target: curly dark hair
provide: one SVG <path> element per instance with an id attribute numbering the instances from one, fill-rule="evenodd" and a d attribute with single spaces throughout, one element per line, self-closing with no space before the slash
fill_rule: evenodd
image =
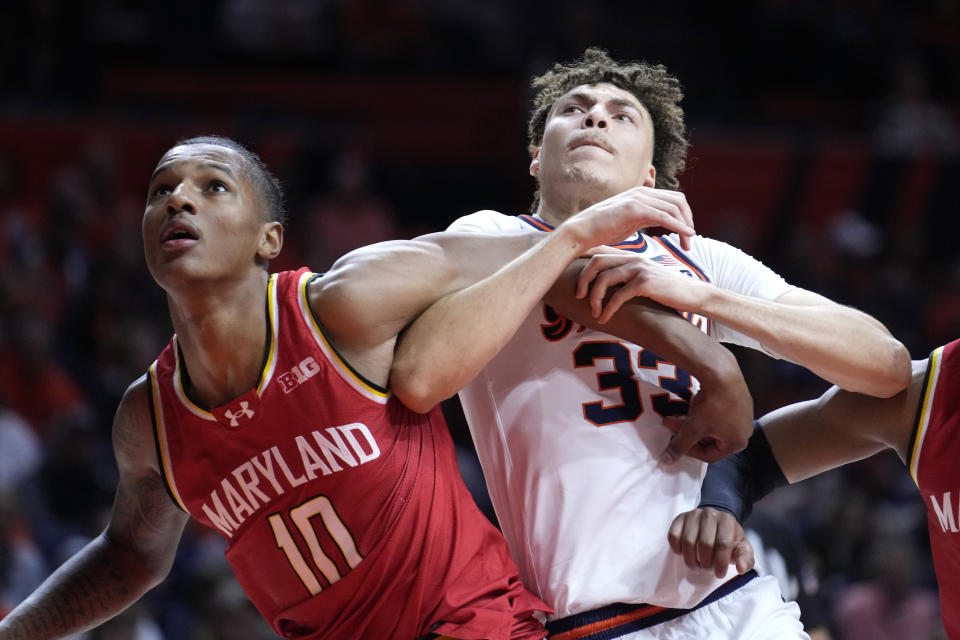
<path id="1" fill-rule="evenodd" d="M 652 65 L 642 61 L 622 63 L 613 60 L 606 51 L 598 48 L 588 48 L 580 59 L 567 64 L 558 63 L 541 76 L 533 78 L 531 86 L 538 90 L 528 125 L 528 150 L 532 155 L 542 143 L 546 123 L 552 107 L 559 98 L 577 86 L 588 84 L 609 83 L 633 94 L 648 111 L 653 123 L 654 139 L 652 163 L 656 170 L 656 187 L 679 190 L 678 174 L 684 169 L 688 144 L 683 111 L 679 103 L 683 96 L 679 80 L 662 65 Z"/>

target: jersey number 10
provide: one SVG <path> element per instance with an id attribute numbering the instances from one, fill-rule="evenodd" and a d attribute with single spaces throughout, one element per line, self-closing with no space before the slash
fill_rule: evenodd
<path id="1" fill-rule="evenodd" d="M 318 572 L 331 585 L 341 578 L 338 568 L 328 555 L 324 552 L 312 523 L 312 519 L 316 517 L 320 518 L 327 533 L 337 545 L 347 565 L 353 570 L 363 559 L 357 550 L 353 537 L 337 513 L 329 499 L 324 496 L 316 496 L 303 504 L 290 510 L 289 518 L 299 532 L 311 555 L 312 566 L 307 560 L 294 540 L 288 527 L 280 513 L 274 514 L 268 517 L 278 548 L 282 550 L 292 568 L 311 595 L 317 595 L 322 589 L 318 576 Z"/>

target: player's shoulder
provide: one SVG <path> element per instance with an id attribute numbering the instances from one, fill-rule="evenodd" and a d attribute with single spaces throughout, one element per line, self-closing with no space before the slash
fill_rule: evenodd
<path id="1" fill-rule="evenodd" d="M 154 451 L 153 422 L 153 413 L 155 405 L 160 399 L 154 397 L 153 385 L 157 382 L 151 374 L 145 374 L 129 385 L 122 397 L 115 415 L 112 434 L 115 452 L 120 466 L 156 466 Z"/>
<path id="2" fill-rule="evenodd" d="M 519 216 L 505 214 L 494 210 L 480 210 L 460 217 L 448 226 L 447 231 L 506 230 L 523 230 L 528 227 Z"/>

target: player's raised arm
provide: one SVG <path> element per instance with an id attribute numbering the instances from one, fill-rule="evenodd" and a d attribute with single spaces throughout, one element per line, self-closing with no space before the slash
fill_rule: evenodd
<path id="1" fill-rule="evenodd" d="M 846 391 L 834 386 L 818 399 L 793 404 L 774 411 L 760 419 L 746 450 L 710 465 L 704 480 L 700 508 L 682 514 L 675 519 L 669 534 L 671 549 L 684 556 L 689 566 L 723 566 L 730 558 L 730 547 L 721 548 L 714 544 L 720 540 L 713 525 L 718 516 L 716 510 L 726 511 L 742 523 L 748 516 L 754 503 L 779 486 L 800 481 L 828 470 L 868 457 L 888 448 L 894 449 L 903 461 L 907 458 L 910 438 L 926 375 L 928 360 L 913 361 L 911 383 L 907 389 L 890 398 L 878 398 Z"/>
<path id="2" fill-rule="evenodd" d="M 426 411 L 463 388 L 509 340 L 526 317 L 572 261 L 595 246 L 620 242 L 643 227 L 660 226 L 676 230 L 689 238 L 693 233 L 673 204 L 665 205 L 652 200 L 646 191 L 628 190 L 592 206 L 558 226 L 551 234 L 540 234 L 537 244 L 487 277 L 463 289 L 455 289 L 430 305 L 404 333 L 398 345 L 390 379 L 391 390 L 406 404 L 415 410 Z M 487 261 L 484 246 L 477 246 L 477 252 L 457 255 L 456 261 Z"/>
<path id="3" fill-rule="evenodd" d="M 158 470 L 148 404 L 146 380 L 142 378 L 128 389 L 115 416 L 113 431 L 113 442 L 120 473 L 120 477 L 110 521 L 105 531 L 60 567 L 29 597 L 0 622 L 0 640 L 32 640 L 60 638 L 92 628 L 124 610 L 167 575 L 188 516 L 175 505 L 164 489 Z"/>
<path id="4" fill-rule="evenodd" d="M 490 275 L 544 239 L 538 233 L 516 233 L 506 237 L 460 232 L 444 232 L 426 235 L 412 240 L 383 242 L 358 249 L 340 258 L 326 274 L 310 283 L 310 304 L 340 354 L 367 379 L 386 387 L 397 335 L 437 299 L 471 285 Z"/>
<path id="5" fill-rule="evenodd" d="M 818 294 L 799 288 L 792 288 L 774 300 L 759 299 L 718 284 L 682 277 L 642 257 L 620 253 L 594 257 L 581 274 L 577 295 L 587 297 L 595 314 L 602 323 L 608 320 L 620 305 L 633 296 L 645 296 L 670 307 L 703 315 L 759 342 L 770 352 L 809 369 L 826 380 L 847 390 L 882 397 L 893 396 L 908 385 L 910 377 L 910 357 L 905 347 L 877 320 L 855 309 L 838 304 Z M 728 255 L 739 263 L 730 270 L 770 271 L 764 265 L 740 252 Z"/>

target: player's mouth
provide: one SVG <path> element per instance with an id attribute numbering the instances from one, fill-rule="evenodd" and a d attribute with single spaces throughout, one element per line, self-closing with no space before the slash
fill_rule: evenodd
<path id="1" fill-rule="evenodd" d="M 173 218 L 166 223 L 161 230 L 160 237 L 160 243 L 162 248 L 166 250 L 175 251 L 188 248 L 196 244 L 200 237 L 200 234 L 196 227 L 187 221 L 181 218 Z"/>
<path id="2" fill-rule="evenodd" d="M 609 145 L 604 140 L 591 136 L 585 136 L 574 140 L 570 145 L 571 150 L 585 146 L 598 148 L 612 154 L 613 152 Z"/>

